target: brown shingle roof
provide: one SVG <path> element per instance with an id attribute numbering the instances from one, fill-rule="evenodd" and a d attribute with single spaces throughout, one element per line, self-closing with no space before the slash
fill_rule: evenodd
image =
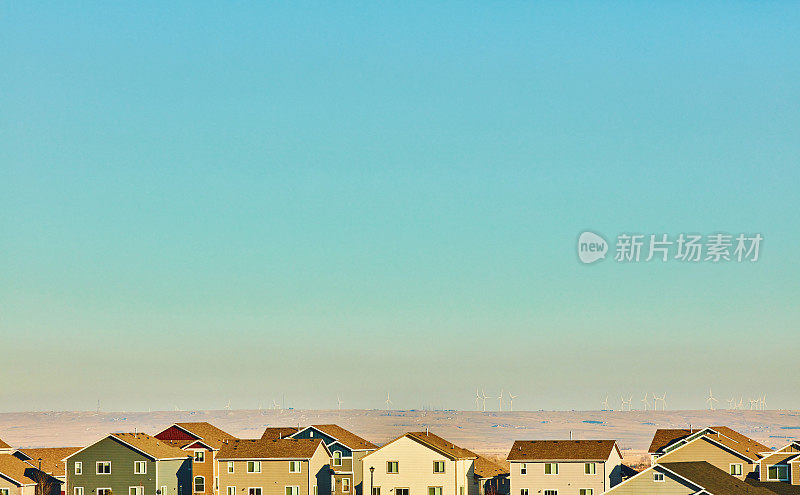
<path id="1" fill-rule="evenodd" d="M 485 479 L 492 478 L 496 476 L 509 475 L 509 470 L 484 457 L 479 455 L 474 462 L 474 473 L 477 477 Z"/>
<path id="2" fill-rule="evenodd" d="M 285 438 L 299 431 L 299 427 L 267 427 L 262 434 L 261 439 L 271 439 L 280 439 Z"/>
<path id="3" fill-rule="evenodd" d="M 12 447 L 9 445 L 1 439 L 0 440 L 0 449 L 8 449 Z"/>
<path id="4" fill-rule="evenodd" d="M 711 434 L 707 437 L 718 442 L 729 448 L 754 461 L 760 458 L 759 453 L 770 451 L 769 448 L 762 444 L 725 426 L 714 426 L 709 428 L 719 434 Z M 704 428 L 699 429 L 657 429 L 655 433 L 648 452 L 651 453 L 658 453 L 662 452 L 664 448 L 668 447 L 694 434 L 701 432 Z"/>
<path id="5" fill-rule="evenodd" d="M 13 480 L 20 485 L 36 484 L 35 473 L 36 470 L 29 464 L 10 454 L 0 454 L 0 473 Z"/>
<path id="6" fill-rule="evenodd" d="M 185 458 L 190 456 L 186 452 L 164 441 L 143 433 L 114 433 L 109 435 L 156 459 L 164 459 Z"/>
<path id="7" fill-rule="evenodd" d="M 376 445 L 353 433 L 335 424 L 323 424 L 321 425 L 312 425 L 313 427 L 326 434 L 338 440 L 347 447 L 352 450 L 368 450 L 377 449 L 377 445 Z"/>
<path id="8" fill-rule="evenodd" d="M 66 475 L 65 470 L 65 462 L 62 460 L 81 449 L 78 447 L 59 447 L 57 448 L 32 448 L 20 449 L 17 451 L 30 459 L 28 462 L 33 466 L 38 467 L 38 459 L 42 458 L 42 471 L 55 477 L 63 477 Z"/>
<path id="9" fill-rule="evenodd" d="M 408 432 L 405 436 L 417 441 L 443 453 L 448 456 L 457 459 L 465 459 L 476 458 L 477 454 L 467 449 L 462 448 L 432 433 L 426 432 Z"/>
<path id="10" fill-rule="evenodd" d="M 323 443 L 321 439 L 259 439 L 255 440 L 234 440 L 223 446 L 217 454 L 217 459 L 310 459 Z"/>
<path id="11" fill-rule="evenodd" d="M 745 479 L 746 483 L 754 487 L 759 487 L 770 491 L 770 495 L 800 495 L 800 485 L 792 485 L 786 482 L 766 481 L 759 481 L 758 474 L 754 472 L 749 474 Z"/>
<path id="12" fill-rule="evenodd" d="M 663 463 L 659 465 L 680 476 L 687 479 L 703 488 L 712 495 L 774 495 L 773 493 L 763 488 L 752 486 L 705 461 L 687 462 Z"/>
<path id="13" fill-rule="evenodd" d="M 508 461 L 523 461 L 528 460 L 532 461 L 559 460 L 585 460 L 604 461 L 608 459 L 616 445 L 616 441 L 612 440 L 533 440 L 529 441 L 515 441 L 507 457 Z"/>
<path id="14" fill-rule="evenodd" d="M 180 423 L 175 423 L 175 425 L 199 437 L 205 443 L 215 449 L 219 449 L 226 441 L 235 440 L 236 437 L 207 422 L 182 422 Z"/>

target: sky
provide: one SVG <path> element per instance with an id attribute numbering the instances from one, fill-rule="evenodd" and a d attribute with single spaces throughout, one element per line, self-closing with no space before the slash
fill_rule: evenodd
<path id="1" fill-rule="evenodd" d="M 335 408 L 338 394 L 346 408 L 380 408 L 389 392 L 395 408 L 474 408 L 476 387 L 491 395 L 512 391 L 515 409 L 598 409 L 605 395 L 618 408 L 620 396 L 667 393 L 670 408 L 702 409 L 710 387 L 724 408 L 728 398 L 766 395 L 770 408 L 800 408 L 799 322 L 800 68 L 798 63 L 800 8 L 795 2 L 188 2 L 5 2 L 0 3 L 0 381 L 0 411 L 63 410 L 124 410 L 254 408 L 277 401 L 299 408 Z M 677 234 L 762 234 L 758 262 L 616 262 L 612 245 L 620 233 Z M 587 265 L 577 260 L 577 238 L 585 230 L 601 234 L 612 246 L 606 259 Z"/>

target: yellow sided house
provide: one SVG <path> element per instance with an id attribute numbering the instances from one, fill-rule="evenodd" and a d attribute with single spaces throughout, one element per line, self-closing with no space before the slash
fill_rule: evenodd
<path id="1" fill-rule="evenodd" d="M 477 454 L 456 445 L 432 433 L 426 431 L 407 433 L 393 440 L 362 458 L 365 488 L 369 489 L 372 495 L 479 495 L 478 481 L 474 472 L 474 464 Z"/>
<path id="2" fill-rule="evenodd" d="M 331 454 L 321 439 L 281 439 L 233 440 L 222 446 L 217 455 L 220 493 L 226 495 L 330 495 L 332 474 L 330 468 Z"/>
<path id="3" fill-rule="evenodd" d="M 775 495 L 775 493 L 764 488 L 752 486 L 705 461 L 693 462 L 667 462 L 655 464 L 611 489 L 606 494 L 611 495 Z"/>
<path id="4" fill-rule="evenodd" d="M 727 427 L 721 426 L 716 426 L 699 429 L 657 429 L 649 449 L 652 463 L 706 461 L 727 473 L 740 479 L 744 479 L 751 473 L 757 470 L 763 452 L 771 451 L 768 447 Z"/>
<path id="5" fill-rule="evenodd" d="M 534 440 L 532 441 L 515 441 L 507 457 L 510 464 L 511 495 L 599 495 L 622 481 L 622 455 L 615 440 Z"/>

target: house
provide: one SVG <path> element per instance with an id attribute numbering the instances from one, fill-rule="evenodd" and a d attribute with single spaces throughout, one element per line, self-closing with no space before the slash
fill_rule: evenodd
<path id="1" fill-rule="evenodd" d="M 4 442 L 3 453 L 0 453 L 0 495 L 39 495 L 43 492 L 47 495 L 58 495 L 61 490 L 61 482 L 45 473 L 29 463 L 22 460 L 9 453 L 10 448 Z M 44 490 L 36 488 L 41 483 Z"/>
<path id="2" fill-rule="evenodd" d="M 774 451 L 762 452 L 758 465 L 758 470 L 749 476 L 746 481 L 754 486 L 761 486 L 779 493 L 795 493 L 800 494 L 800 441 L 794 441 Z"/>
<path id="3" fill-rule="evenodd" d="M 377 449 L 376 445 L 349 431 L 335 424 L 320 424 L 302 428 L 292 434 L 291 438 L 321 438 L 332 454 L 331 467 L 333 472 L 332 491 L 335 495 L 362 495 L 363 475 L 362 458 L 371 452 Z"/>
<path id="4" fill-rule="evenodd" d="M 287 439 L 233 440 L 223 446 L 217 454 L 220 492 L 226 495 L 328 495 L 331 489 L 330 452 L 321 439 Z"/>
<path id="5" fill-rule="evenodd" d="M 534 440 L 532 441 L 515 441 L 507 457 L 510 464 L 511 495 L 598 495 L 621 482 L 622 455 L 615 440 Z"/>
<path id="6" fill-rule="evenodd" d="M 8 444 L 1 439 L 0 440 L 0 454 L 10 454 L 12 453 L 14 449 Z"/>
<path id="7" fill-rule="evenodd" d="M 509 470 L 490 460 L 482 456 L 478 455 L 474 462 L 474 475 L 478 484 L 478 489 L 479 495 L 509 495 L 510 491 L 510 475 Z"/>
<path id="8" fill-rule="evenodd" d="M 64 495 L 66 488 L 66 471 L 64 458 L 81 449 L 78 447 L 61 447 L 57 448 L 41 448 L 19 449 L 15 450 L 12 455 L 25 462 L 37 468 L 41 466 L 41 470 L 48 475 L 53 477 L 59 481 L 60 485 L 59 492 Z"/>
<path id="9" fill-rule="evenodd" d="M 149 435 L 141 433 L 113 433 L 90 445 L 74 452 L 66 457 L 67 495 L 192 495 L 192 458 L 187 452 Z"/>
<path id="10" fill-rule="evenodd" d="M 665 462 L 655 464 L 607 491 L 606 495 L 763 495 L 776 495 L 766 489 L 752 486 L 705 461 L 693 462 Z"/>
<path id="11" fill-rule="evenodd" d="M 727 427 L 721 426 L 698 429 L 657 429 L 649 449 L 652 463 L 706 461 L 728 473 L 742 480 L 749 474 L 757 470 L 762 452 L 771 451 L 768 447 Z"/>
<path id="12" fill-rule="evenodd" d="M 298 427 L 267 427 L 264 431 L 261 438 L 267 440 L 280 439 L 289 437 L 297 432 L 301 429 Z"/>
<path id="13" fill-rule="evenodd" d="M 474 461 L 479 456 L 432 433 L 426 432 L 408 432 L 366 455 L 362 459 L 365 481 L 365 489 L 369 489 L 372 495 L 478 495 L 479 490 L 474 471 Z"/>
<path id="14" fill-rule="evenodd" d="M 232 435 L 207 422 L 184 422 L 175 423 L 154 435 L 154 437 L 182 450 L 192 455 L 192 472 L 193 478 L 192 485 L 193 493 L 199 495 L 213 495 L 218 494 L 218 485 L 216 484 L 218 476 L 216 458 L 217 453 L 223 445 L 237 438 Z"/>

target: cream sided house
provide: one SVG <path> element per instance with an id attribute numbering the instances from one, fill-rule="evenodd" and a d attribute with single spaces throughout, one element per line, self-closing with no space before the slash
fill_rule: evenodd
<path id="1" fill-rule="evenodd" d="M 696 429 L 657 429 L 649 449 L 652 463 L 679 462 L 706 461 L 729 474 L 738 478 L 743 479 L 758 469 L 762 453 L 770 451 L 768 447 L 727 427 L 719 426 Z"/>
<path id="2" fill-rule="evenodd" d="M 800 441 L 794 441 L 778 449 L 761 453 L 762 457 L 759 461 L 757 471 L 749 476 L 746 481 L 754 486 L 759 486 L 783 493 L 795 493 L 800 494 Z"/>
<path id="3" fill-rule="evenodd" d="M 371 495 L 478 495 L 479 490 L 474 471 L 474 461 L 478 456 L 474 453 L 458 446 L 432 433 L 427 431 L 407 433 L 393 440 L 362 458 L 365 488 L 371 491 Z"/>
<path id="4" fill-rule="evenodd" d="M 226 495 L 330 495 L 332 473 L 330 469 L 331 454 L 322 440 L 318 439 L 283 439 L 233 440 L 223 446 L 217 454 L 220 493 Z"/>
<path id="5" fill-rule="evenodd" d="M 516 441 L 507 457 L 510 464 L 511 495 L 598 495 L 621 482 L 622 456 L 616 441 L 612 440 L 535 440 L 531 441 Z"/>
<path id="6" fill-rule="evenodd" d="M 609 495 L 775 495 L 775 493 L 764 488 L 752 486 L 705 461 L 693 462 L 666 462 L 655 464 L 606 492 Z"/>
<path id="7" fill-rule="evenodd" d="M 153 436 L 172 446 L 179 448 L 192 456 L 192 492 L 196 495 L 213 495 L 219 493 L 216 482 L 218 477 L 216 457 L 221 447 L 236 438 L 232 435 L 207 422 L 184 422 L 172 424 Z"/>

